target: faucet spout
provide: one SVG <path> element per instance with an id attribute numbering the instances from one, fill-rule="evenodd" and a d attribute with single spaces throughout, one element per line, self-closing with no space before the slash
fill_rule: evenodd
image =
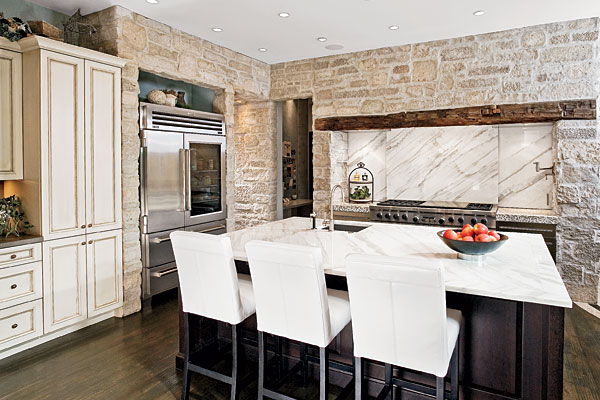
<path id="1" fill-rule="evenodd" d="M 343 188 L 341 185 L 337 184 L 332 187 L 330 195 L 330 218 L 329 231 L 333 232 L 334 231 L 334 227 L 333 206 L 333 201 L 334 195 L 336 190 L 339 189 L 342 195 L 342 203 L 343 201 L 344 203 L 345 199 Z"/>

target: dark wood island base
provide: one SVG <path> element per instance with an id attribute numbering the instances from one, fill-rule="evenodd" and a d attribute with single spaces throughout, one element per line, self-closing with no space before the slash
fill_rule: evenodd
<path id="1" fill-rule="evenodd" d="M 459 365 L 460 399 L 524 399 L 563 399 L 564 308 L 559 307 L 499 299 L 447 291 L 447 307 L 460 310 L 463 314 L 463 323 L 459 340 L 461 351 Z M 352 366 L 352 326 L 348 326 L 331 345 L 331 362 L 343 367 L 331 372 L 331 383 L 343 387 L 350 377 L 349 371 Z M 192 329 L 191 342 L 201 346 L 216 342 L 217 338 L 230 340 L 230 329 L 224 324 L 203 318 L 189 318 Z M 364 370 L 370 395 L 375 396 L 382 387 L 384 376 L 384 364 L 366 361 Z M 256 320 L 254 316 L 244 322 L 244 343 L 249 359 L 257 360 L 257 343 Z M 407 370 L 396 370 L 395 374 L 401 379 L 431 388 L 435 388 L 435 377 Z M 327 285 L 331 288 L 347 290 L 345 277 L 327 275 Z M 285 341 L 284 355 L 298 361 L 300 349 L 299 344 Z M 177 357 L 177 368 L 181 368 L 183 343 L 182 321 L 183 315 L 180 305 L 180 352 Z M 235 261 L 239 272 L 248 273 L 247 263 Z M 406 398 L 423 398 L 406 392 Z M 318 368 L 318 362 L 312 366 Z"/>

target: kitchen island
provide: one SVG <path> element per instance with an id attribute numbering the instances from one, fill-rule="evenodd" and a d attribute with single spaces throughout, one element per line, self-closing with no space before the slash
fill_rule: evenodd
<path id="1" fill-rule="evenodd" d="M 460 340 L 461 349 L 460 366 L 461 398 L 478 399 L 562 399 L 563 337 L 564 308 L 572 307 L 571 300 L 541 235 L 511 233 L 509 241 L 497 251 L 485 257 L 483 261 L 461 260 L 435 236 L 441 228 L 377 223 L 352 223 L 335 232 L 311 229 L 311 220 L 307 218 L 291 218 L 229 233 L 237 266 L 240 272 L 248 272 L 244 245 L 252 239 L 321 247 L 328 286 L 338 289 L 346 289 L 344 265 L 345 257 L 352 253 L 375 254 L 414 259 L 416 265 L 423 259 L 438 259 L 444 264 L 446 273 L 447 306 L 461 310 L 464 319 Z M 338 354 L 331 359 L 351 366 L 352 354 L 352 334 L 349 326 L 342 332 L 340 340 L 331 345 Z M 365 369 L 374 382 L 370 386 L 371 394 L 375 394 L 384 373 L 382 364 L 372 363 Z M 431 385 L 434 378 L 411 371 L 401 371 L 399 377 L 418 384 Z M 201 329 L 197 329 L 198 341 L 205 341 L 216 332 L 206 321 Z M 289 346 L 287 351 L 292 357 L 298 353 L 294 346 Z M 255 329 L 255 322 L 251 319 L 247 324 L 250 330 Z M 219 335 L 226 335 L 227 330 L 219 329 Z M 337 380 L 341 382 L 345 377 L 340 373 Z"/>

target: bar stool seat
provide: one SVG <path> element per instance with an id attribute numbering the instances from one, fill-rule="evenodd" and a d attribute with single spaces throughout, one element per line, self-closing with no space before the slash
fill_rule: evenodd
<path id="1" fill-rule="evenodd" d="M 238 274 L 236 270 L 229 237 L 192 232 L 177 231 L 170 234 L 178 271 L 182 305 L 184 316 L 184 362 L 182 399 L 186 400 L 189 396 L 191 377 L 190 372 L 195 372 L 231 385 L 231 400 L 237 400 L 242 386 L 250 381 L 242 378 L 239 372 L 240 356 L 243 351 L 240 324 L 255 312 L 255 300 L 252 282 L 248 275 Z M 227 323 L 232 326 L 231 354 L 232 366 L 232 375 L 226 375 L 200 365 L 191 352 L 195 345 L 190 343 L 189 313 Z"/>

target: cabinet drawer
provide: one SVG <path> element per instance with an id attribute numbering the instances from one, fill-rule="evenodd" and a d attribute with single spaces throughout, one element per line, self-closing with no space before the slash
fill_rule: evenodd
<path id="1" fill-rule="evenodd" d="M 43 332 L 42 317 L 42 300 L 36 300 L 31 302 L 8 308 L 0 311 L 0 351 L 18 344 L 35 338 L 41 336 Z"/>
<path id="2" fill-rule="evenodd" d="M 38 299 L 42 297 L 42 262 L 35 262 L 9 268 L 0 269 L 0 309 L 12 306 L 18 304 Z"/>
<path id="3" fill-rule="evenodd" d="M 8 267 L 41 260 L 41 243 L 32 244 L 12 247 L 8 248 L 0 249 L 0 268 Z"/>

